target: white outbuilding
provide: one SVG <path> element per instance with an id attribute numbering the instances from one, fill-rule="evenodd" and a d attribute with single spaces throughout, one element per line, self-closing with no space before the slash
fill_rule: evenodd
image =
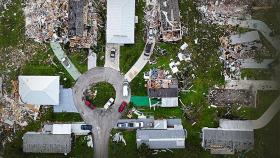
<path id="1" fill-rule="evenodd" d="M 19 94 L 20 100 L 19 98 L 20 103 L 24 104 L 43 105 L 59 105 L 59 76 L 20 76 L 18 77 L 19 83 Z"/>
<path id="2" fill-rule="evenodd" d="M 107 17 L 106 38 L 106 43 L 123 44 L 134 44 L 134 37 L 135 17 L 135 0 L 107 0 Z"/>

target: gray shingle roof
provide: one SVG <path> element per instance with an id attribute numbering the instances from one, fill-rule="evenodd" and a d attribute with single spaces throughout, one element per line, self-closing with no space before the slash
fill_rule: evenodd
<path id="1" fill-rule="evenodd" d="M 23 150 L 24 152 L 39 153 L 69 153 L 71 150 L 71 135 L 57 134 L 57 135 L 41 133 L 33 132 L 28 132 L 24 134 L 23 139 Z"/>
<path id="2" fill-rule="evenodd" d="M 202 129 L 203 133 L 203 140 L 202 144 L 205 149 L 216 149 L 214 148 L 223 149 L 228 149 L 234 151 L 238 151 L 249 150 L 253 148 L 254 144 L 254 133 L 253 131 L 239 130 L 226 129 L 216 128 L 204 128 Z"/>
<path id="3" fill-rule="evenodd" d="M 181 130 L 137 130 L 136 135 L 137 141 L 137 145 L 140 146 L 140 144 L 144 143 L 148 145 L 150 149 L 155 149 L 174 148 L 184 148 L 185 146 L 185 132 L 182 128 Z"/>

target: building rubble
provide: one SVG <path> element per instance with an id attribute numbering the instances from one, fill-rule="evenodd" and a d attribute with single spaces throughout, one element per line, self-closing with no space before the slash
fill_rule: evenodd
<path id="1" fill-rule="evenodd" d="M 116 133 L 113 137 L 113 142 L 117 142 L 118 143 L 119 142 L 123 142 L 126 146 L 126 142 L 124 138 L 122 133 L 120 132 Z"/>
<path id="2" fill-rule="evenodd" d="M 1 9 L 6 10 L 8 5 L 11 4 L 12 1 L 10 0 L 0 0 L 0 11 L 1 11 L 3 10 Z"/>
<path id="3" fill-rule="evenodd" d="M 93 1 L 89 0 L 90 1 L 82 0 L 76 1 L 72 0 L 68 1 L 69 0 L 26 0 L 24 11 L 26 24 L 25 25 L 25 33 L 27 37 L 33 39 L 38 42 L 58 41 L 65 44 L 69 42 L 70 47 L 85 48 L 89 48 L 92 46 L 96 45 L 97 37 L 97 25 L 98 17 L 95 10 Z M 78 34 L 73 34 L 73 30 L 78 30 L 81 32 Z M 79 13 L 76 18 L 76 13 Z M 78 3 L 79 5 L 74 5 Z"/>
<path id="4" fill-rule="evenodd" d="M 252 1 L 250 0 L 246 1 L 238 0 L 199 0 L 197 4 L 198 8 L 197 7 L 198 11 L 202 14 L 202 21 L 211 24 L 218 24 L 222 25 L 226 23 L 226 21 L 233 18 L 236 19 L 251 19 L 251 11 Z"/>
<path id="5" fill-rule="evenodd" d="M 220 44 L 221 42 L 220 50 L 222 54 L 219 58 L 222 63 L 223 63 L 224 67 L 222 74 L 225 76 L 225 80 L 240 80 L 241 78 L 241 68 L 242 60 L 245 59 L 252 59 L 261 54 L 266 54 L 267 50 L 262 44 L 260 41 L 260 38 L 257 31 L 253 31 L 245 33 L 223 37 L 220 37 Z"/>
<path id="6" fill-rule="evenodd" d="M 219 89 L 215 88 L 210 90 L 208 98 L 209 103 L 213 106 L 222 107 L 230 107 L 235 105 L 239 106 L 239 105 L 252 107 L 256 107 L 256 91 L 245 89 L 237 89 L 239 90 L 231 89 Z"/>
<path id="7" fill-rule="evenodd" d="M 26 105 L 21 105 L 12 98 L 4 94 L 4 95 L 0 100 L 0 102 L 5 106 L 1 109 L 0 118 L 0 124 L 4 125 L 7 128 L 12 128 L 15 126 L 13 125 L 18 125 L 22 127 L 28 125 L 29 119 L 36 120 L 37 120 L 39 114 L 39 110 L 40 106 Z"/>

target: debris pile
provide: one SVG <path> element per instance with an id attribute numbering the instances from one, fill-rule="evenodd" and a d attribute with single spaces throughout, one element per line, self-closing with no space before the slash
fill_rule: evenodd
<path id="1" fill-rule="evenodd" d="M 121 132 L 116 133 L 113 137 L 113 141 L 118 143 L 119 142 L 123 142 L 126 146 L 126 142 Z"/>
<path id="2" fill-rule="evenodd" d="M 35 120 L 38 118 L 39 112 L 39 108 L 40 106 L 37 107 L 32 105 L 21 105 L 11 98 L 6 95 L 4 95 L 3 98 L 1 98 L 0 102 L 4 105 L 6 105 L 1 109 L 0 118 L 0 124 L 5 126 L 6 129 L 13 128 L 14 128 L 15 125 L 18 125 L 22 127 L 24 127 L 29 124 L 28 123 L 30 119 Z"/>
<path id="3" fill-rule="evenodd" d="M 2 9 L 6 10 L 8 5 L 11 3 L 11 0 L 0 0 L 0 11 L 2 11 Z"/>
<path id="4" fill-rule="evenodd" d="M 146 3 L 145 14 L 145 19 L 147 24 L 146 25 L 150 28 L 156 29 L 160 26 L 159 17 L 159 8 L 158 1 L 156 0 L 152 0 L 150 1 L 146 1 L 147 5 Z"/>
<path id="5" fill-rule="evenodd" d="M 222 37 L 219 39 L 221 44 L 220 49 L 222 55 L 219 57 L 224 66 L 223 75 L 225 76 L 225 80 L 237 80 L 241 79 L 241 60 L 244 59 L 249 59 L 254 58 L 258 55 L 262 54 L 266 54 L 267 50 L 260 42 L 260 38 L 257 31 L 253 31 L 242 34 L 233 35 L 225 37 Z"/>
<path id="6" fill-rule="evenodd" d="M 228 107 L 236 105 L 241 105 L 255 107 L 255 100 L 256 92 L 251 90 L 243 90 L 225 89 L 215 89 L 217 88 L 210 90 L 209 94 L 208 99 L 210 103 L 211 104 L 218 107 Z"/>
<path id="7" fill-rule="evenodd" d="M 251 19 L 251 8 L 252 2 L 251 0 L 247 1 L 237 0 L 206 0 L 208 1 L 203 0 L 199 0 L 198 4 L 198 11 L 203 15 L 202 17 L 202 21 L 211 24 L 218 24 L 222 25 L 226 23 L 226 21 L 233 18 L 238 19 Z"/>
<path id="8" fill-rule="evenodd" d="M 94 45 L 96 45 L 97 31 L 97 15 L 93 5 L 93 1 L 80 0 L 76 1 L 72 0 L 47 0 L 49 1 L 41 0 L 27 0 L 25 4 L 26 5 L 24 11 L 26 24 L 25 27 L 25 33 L 27 37 L 33 39 L 38 42 L 58 41 L 65 44 L 70 42 L 70 47 L 85 48 L 89 48 Z"/>
<path id="9" fill-rule="evenodd" d="M 162 35 L 162 39 L 164 42 L 168 42 L 177 41 L 182 39 L 182 31 L 180 17 L 180 12 L 179 7 L 178 0 L 161 0 L 160 2 L 159 0 L 160 6 L 160 19 L 161 25 L 160 30 Z"/>

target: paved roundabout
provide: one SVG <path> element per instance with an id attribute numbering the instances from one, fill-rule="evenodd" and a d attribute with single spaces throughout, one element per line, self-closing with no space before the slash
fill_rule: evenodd
<path id="1" fill-rule="evenodd" d="M 130 92 L 128 97 L 123 97 L 122 92 L 124 77 L 120 73 L 120 72 L 116 70 L 111 68 L 102 67 L 98 67 L 90 70 L 84 74 L 79 77 L 73 89 L 74 99 L 75 105 L 78 111 L 85 122 L 85 123 L 94 126 L 92 131 L 93 135 L 94 149 L 94 157 L 99 158 L 104 158 L 108 157 L 108 149 L 110 133 L 112 127 L 114 127 L 121 115 L 118 111 L 119 106 L 120 106 L 122 101 L 126 101 L 128 103 L 130 100 Z M 83 92 L 91 86 L 100 82 L 106 82 L 111 84 L 114 88 L 116 92 L 115 102 L 113 106 L 106 110 L 101 108 L 98 108 L 94 110 L 91 109 L 85 105 L 82 99 L 83 96 Z"/>

